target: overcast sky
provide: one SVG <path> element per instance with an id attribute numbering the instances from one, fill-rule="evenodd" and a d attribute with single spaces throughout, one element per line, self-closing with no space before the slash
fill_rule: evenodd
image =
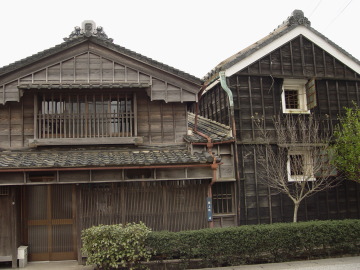
<path id="1" fill-rule="evenodd" d="M 113 38 L 114 43 L 153 59 L 201 78 L 223 60 L 257 41 L 271 32 L 289 16 L 296 9 L 301 9 L 311 22 L 311 26 L 358 59 L 360 59 L 360 35 L 359 30 L 360 0 L 245 0 L 138 0 L 97 0 L 70 0 L 2 0 L 1 6 L 0 24 L 2 28 L 0 58 L 0 67 L 7 65 L 59 44 L 72 32 L 75 26 L 80 26 L 84 20 L 94 20 L 97 26 L 102 26 L 108 37 Z"/>

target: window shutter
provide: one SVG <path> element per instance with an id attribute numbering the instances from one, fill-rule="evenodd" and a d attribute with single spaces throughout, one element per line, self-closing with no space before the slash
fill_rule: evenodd
<path id="1" fill-rule="evenodd" d="M 314 77 L 307 82 L 305 86 L 306 86 L 307 105 L 307 108 L 310 109 L 311 109 L 317 106 L 316 94 L 315 79 Z"/>
<path id="2" fill-rule="evenodd" d="M 336 176 L 338 172 L 337 171 L 336 167 L 331 162 L 333 154 L 330 152 L 324 150 L 320 152 L 318 157 L 317 159 L 319 163 L 320 161 L 321 166 L 320 170 L 319 170 L 315 173 L 315 177 L 323 177 Z"/>

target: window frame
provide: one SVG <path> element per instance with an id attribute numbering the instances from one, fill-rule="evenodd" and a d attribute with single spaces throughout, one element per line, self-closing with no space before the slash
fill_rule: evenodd
<path id="1" fill-rule="evenodd" d="M 143 143 L 143 137 L 138 136 L 137 101 L 136 92 L 132 91 L 121 92 L 108 90 L 97 94 L 94 91 L 74 93 L 69 91 L 55 92 L 36 91 L 33 96 L 34 100 L 34 134 L 33 139 L 28 140 L 29 146 L 33 147 L 53 145 L 74 145 L 113 144 L 139 144 Z M 101 116 L 96 115 L 96 120 L 88 111 L 89 105 L 95 100 L 97 96 L 101 96 L 102 107 L 100 112 L 105 116 Z M 116 101 L 119 109 L 113 117 L 110 111 L 112 98 Z M 53 127 L 47 123 L 55 123 L 55 127 L 59 127 L 59 132 L 55 128 L 48 131 L 45 129 Z M 129 106 L 118 102 L 124 99 L 130 101 Z M 65 112 L 67 104 L 72 104 L 71 109 Z M 123 112 L 122 105 L 131 110 Z M 114 126 L 118 132 L 113 132 L 110 126 Z M 76 96 L 76 101 L 74 104 L 72 96 Z M 85 95 L 85 103 L 80 99 Z M 83 111 L 78 113 L 81 104 Z M 45 114 L 41 113 L 46 105 Z M 56 115 L 51 113 L 55 108 Z M 67 128 L 63 128 L 65 120 Z M 121 121 L 121 128 L 118 121 Z M 95 123 L 100 128 L 95 127 Z M 77 107 L 76 111 L 73 106 Z M 57 122 L 61 123 L 56 126 Z"/>
<path id="2" fill-rule="evenodd" d="M 281 102 L 282 100 L 282 109 L 283 113 L 310 113 L 310 110 L 308 109 L 307 100 L 306 83 L 309 81 L 302 79 L 284 79 L 282 87 Z M 298 92 L 298 107 L 300 107 L 296 109 L 294 108 L 287 108 L 286 104 L 285 91 L 287 90 L 294 90 Z"/>
<path id="3" fill-rule="evenodd" d="M 313 159 L 311 156 L 311 154 L 310 150 L 301 149 L 303 150 L 295 149 L 289 149 L 288 151 L 286 167 L 287 171 L 288 179 L 289 182 L 313 181 L 317 180 L 316 179 L 314 174 Z M 298 156 L 301 155 L 304 163 L 303 166 L 303 174 L 298 175 L 294 175 L 292 174 L 291 161 L 291 156 Z"/>

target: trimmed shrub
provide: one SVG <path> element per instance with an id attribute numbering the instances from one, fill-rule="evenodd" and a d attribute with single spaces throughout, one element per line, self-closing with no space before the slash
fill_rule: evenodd
<path id="1" fill-rule="evenodd" d="M 249 225 L 236 227 L 224 228 L 206 229 L 194 231 L 172 232 L 152 232 L 146 240 L 148 246 L 157 251 L 157 254 L 152 260 L 180 259 L 184 261 L 188 261 L 192 259 L 199 259 L 203 266 L 212 266 L 210 267 L 268 262 L 289 261 L 299 259 L 319 258 L 347 254 L 356 254 L 360 253 L 360 220 L 355 219 L 353 220 L 325 221 L 319 221 L 292 223 L 282 223 L 267 225 Z"/>
<path id="2" fill-rule="evenodd" d="M 129 223 L 125 225 L 120 224 L 112 225 L 100 225 L 89 228 L 82 231 L 82 236 L 83 246 L 82 250 L 87 256 L 86 264 L 91 265 L 95 265 L 101 269 L 108 269 L 122 267 L 127 267 L 132 269 L 141 261 L 148 261 L 151 257 L 151 251 L 146 247 L 145 242 L 147 237 L 151 231 L 150 229 L 140 222 L 139 224 L 133 223 Z"/>

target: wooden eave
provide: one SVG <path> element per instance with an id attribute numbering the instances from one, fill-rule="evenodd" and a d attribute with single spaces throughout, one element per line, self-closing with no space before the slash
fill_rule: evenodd
<path id="1" fill-rule="evenodd" d="M 95 37 L 91 37 L 70 41 L 8 66 L 0 69 L 0 104 L 9 101 L 19 101 L 21 94 L 17 95 L 14 87 L 24 88 L 24 85 L 38 85 L 42 84 L 47 85 L 62 85 L 61 76 L 59 74 L 59 80 L 50 82 L 46 80 L 41 82 L 33 81 L 24 83 L 21 79 L 31 76 L 42 70 L 50 68 L 58 64 L 80 56 L 87 53 L 92 55 L 96 55 L 110 62 L 127 67 L 150 78 L 144 83 L 148 83 L 152 90 L 156 90 L 158 94 L 153 96 L 151 90 L 148 93 L 152 100 L 163 100 L 171 102 L 197 101 L 197 94 L 201 86 L 201 80 L 193 76 L 180 71 L 160 63 L 119 46 L 99 39 Z M 74 84 L 91 85 L 98 85 L 109 84 L 109 81 L 94 80 L 76 81 L 70 82 L 65 82 L 66 85 Z M 167 95 L 168 84 L 170 90 L 177 90 L 182 93 L 174 95 L 177 97 L 168 100 Z M 152 83 L 154 79 L 162 82 L 164 86 L 161 87 L 164 93 L 153 88 Z M 113 80 L 112 84 L 124 85 L 129 82 L 125 81 Z M 12 83 L 11 98 L 7 96 L 8 91 L 6 87 Z M 142 80 L 134 83 L 143 84 Z M 30 86 L 31 89 L 36 86 Z"/>
<path id="2" fill-rule="evenodd" d="M 360 61 L 310 26 L 304 25 L 288 25 L 285 21 L 284 24 L 280 26 L 267 36 L 228 58 L 220 63 L 204 77 L 204 83 L 207 87 L 208 90 L 218 83 L 219 73 L 221 71 L 225 71 L 226 76 L 229 77 L 257 61 L 266 55 L 277 49 L 288 42 L 301 35 L 308 39 L 315 44 L 343 63 L 360 75 Z"/>

